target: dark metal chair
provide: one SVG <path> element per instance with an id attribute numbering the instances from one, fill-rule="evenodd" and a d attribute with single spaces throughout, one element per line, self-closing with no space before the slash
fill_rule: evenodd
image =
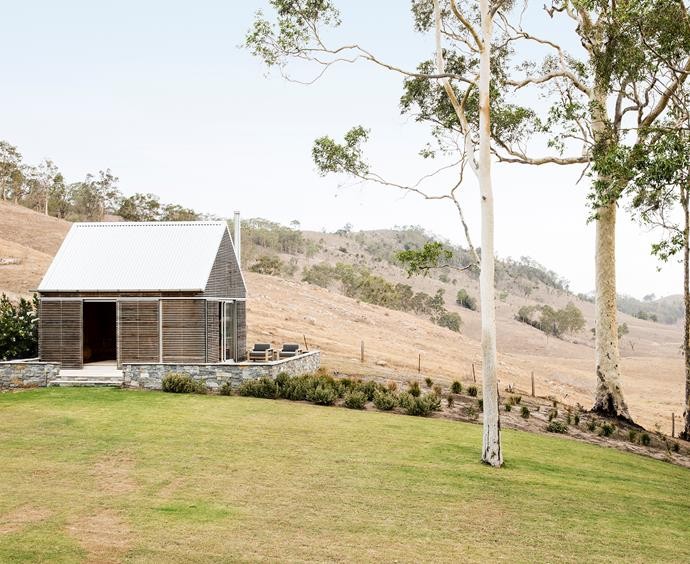
<path id="1" fill-rule="evenodd" d="M 249 361 L 258 361 L 265 362 L 272 361 L 274 356 L 274 352 L 275 352 L 270 343 L 256 343 L 253 348 L 249 352 Z"/>

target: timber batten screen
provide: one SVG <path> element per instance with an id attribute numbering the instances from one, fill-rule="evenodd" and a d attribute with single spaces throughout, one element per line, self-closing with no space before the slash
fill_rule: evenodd
<path id="1" fill-rule="evenodd" d="M 59 362 L 65 368 L 81 368 L 83 363 L 82 340 L 82 301 L 73 301 L 57 300 L 55 301 L 41 301 L 39 313 L 39 356 L 42 361 L 49 362 Z"/>
<path id="2" fill-rule="evenodd" d="M 160 332 L 159 301 L 118 301 L 119 311 L 118 319 L 119 349 L 119 363 L 148 362 L 160 362 Z"/>
<path id="3" fill-rule="evenodd" d="M 246 287 L 226 222 L 203 222 L 79 223 L 73 225 L 39 286 L 39 355 L 42 360 L 60 362 L 66 368 L 80 368 L 86 362 L 148 363 L 169 362 L 207 363 L 227 360 L 225 344 L 232 343 L 233 360 L 243 360 L 246 355 Z M 231 309 L 233 322 L 226 324 L 225 308 Z"/>

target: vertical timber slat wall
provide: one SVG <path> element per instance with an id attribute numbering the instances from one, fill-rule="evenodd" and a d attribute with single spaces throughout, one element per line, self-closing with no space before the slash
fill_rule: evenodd
<path id="1" fill-rule="evenodd" d="M 238 358 L 235 360 L 242 361 L 246 360 L 247 342 L 246 306 L 246 301 L 235 301 L 236 313 L 237 347 Z"/>
<path id="2" fill-rule="evenodd" d="M 39 355 L 42 360 L 48 362 L 60 362 L 63 368 L 81 368 L 83 364 L 82 337 L 82 301 L 41 301 L 40 305 L 39 342 Z"/>
<path id="3" fill-rule="evenodd" d="M 220 362 L 220 350 L 221 346 L 220 341 L 220 308 L 221 306 L 219 302 L 210 301 L 206 302 L 207 314 L 207 363 Z"/>
<path id="4" fill-rule="evenodd" d="M 222 238 L 205 290 L 204 295 L 208 297 L 235 298 L 242 298 L 246 297 L 240 269 L 232 244 L 229 234 L 226 231 Z"/>
<path id="5" fill-rule="evenodd" d="M 158 362 L 160 357 L 159 324 L 159 301 L 144 302 L 140 301 L 120 301 L 118 305 L 119 309 L 118 333 L 119 337 L 119 363 L 136 362 Z"/>
<path id="6" fill-rule="evenodd" d="M 163 347 L 163 362 L 197 362 L 202 363 L 206 362 L 206 304 L 204 300 L 191 300 L 162 300 L 162 325 L 163 337 L 162 341 Z"/>

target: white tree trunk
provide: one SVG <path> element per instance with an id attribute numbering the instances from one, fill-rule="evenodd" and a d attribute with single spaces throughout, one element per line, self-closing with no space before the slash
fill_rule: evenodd
<path id="1" fill-rule="evenodd" d="M 620 386 L 620 358 L 618 332 L 616 282 L 616 256 L 615 249 L 617 204 L 614 200 L 597 208 L 595 251 L 595 361 L 597 381 L 595 400 L 592 411 L 607 416 L 632 420 Z M 592 112 L 592 125 L 595 141 L 599 141 L 606 132 L 606 95 L 601 89 L 594 88 L 591 102 Z"/>
<path id="2" fill-rule="evenodd" d="M 501 443 L 497 380 L 496 371 L 497 367 L 494 272 L 494 208 L 491 176 L 490 87 L 491 71 L 490 67 L 491 53 L 492 21 L 488 0 L 480 0 L 481 28 L 481 36 L 483 43 L 480 55 L 479 88 L 480 118 L 478 169 L 481 204 L 481 237 L 480 294 L 482 333 L 483 412 L 484 410 L 482 461 L 492 466 L 500 467 L 503 462 Z"/>

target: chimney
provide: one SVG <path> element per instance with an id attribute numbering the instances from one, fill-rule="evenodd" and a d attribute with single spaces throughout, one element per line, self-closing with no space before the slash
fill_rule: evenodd
<path id="1" fill-rule="evenodd" d="M 234 245 L 238 264 L 241 269 L 241 226 L 240 213 L 237 209 L 234 213 L 234 239 L 233 241 Z"/>

